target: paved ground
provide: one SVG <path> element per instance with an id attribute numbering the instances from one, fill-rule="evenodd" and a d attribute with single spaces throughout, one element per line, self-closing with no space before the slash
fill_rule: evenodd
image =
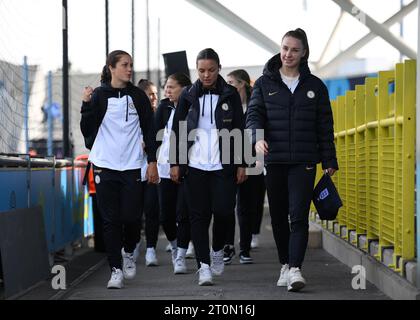
<path id="1" fill-rule="evenodd" d="M 368 282 L 365 290 L 353 290 L 351 284 L 353 276 L 349 268 L 321 249 L 311 249 L 307 251 L 303 272 L 308 284 L 300 293 L 290 293 L 284 288 L 280 288 L 275 285 L 279 275 L 279 267 L 274 243 L 269 224 L 269 217 L 265 215 L 263 221 L 260 239 L 260 247 L 250 252 L 256 263 L 248 265 L 240 265 L 237 255 L 234 259 L 233 263 L 225 268 L 225 272 L 222 276 L 214 278 L 215 286 L 201 287 L 197 285 L 198 279 L 195 260 L 187 260 L 189 271 L 186 275 L 174 275 L 170 259 L 170 254 L 164 251 L 167 242 L 162 235 L 158 243 L 158 257 L 160 265 L 156 267 L 144 267 L 144 247 L 137 265 L 137 275 L 135 279 L 125 282 L 125 288 L 121 290 L 107 290 L 106 285 L 110 275 L 109 269 L 103 254 L 96 253 L 89 249 L 81 249 L 77 256 L 71 262 L 66 265 L 67 275 L 67 289 L 58 291 L 51 289 L 50 282 L 46 282 L 19 298 L 21 299 L 86 300 L 120 299 L 129 300 L 139 299 L 144 300 L 310 300 L 314 299 L 327 300 L 377 300 L 390 299 L 374 286 Z"/>

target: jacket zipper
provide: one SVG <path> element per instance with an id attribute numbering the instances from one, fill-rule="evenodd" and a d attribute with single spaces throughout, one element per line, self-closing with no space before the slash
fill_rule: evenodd
<path id="1" fill-rule="evenodd" d="M 294 97 L 293 93 L 290 92 L 290 101 L 289 118 L 289 156 L 290 162 L 292 159 L 292 142 L 291 144 L 292 136 L 292 124 L 291 126 L 292 118 L 292 113 L 294 102 Z"/>
<path id="2" fill-rule="evenodd" d="M 292 142 L 291 144 L 292 138 L 292 124 L 291 126 L 292 118 L 292 112 L 294 108 L 294 92 L 296 92 L 301 85 L 302 83 L 302 79 L 299 79 L 299 82 L 295 89 L 293 93 L 291 91 L 285 83 L 284 83 L 281 78 L 281 83 L 290 93 L 290 100 L 289 119 L 289 158 L 291 162 L 292 160 Z"/>
<path id="3" fill-rule="evenodd" d="M 128 95 L 126 95 L 126 122 L 128 122 Z"/>

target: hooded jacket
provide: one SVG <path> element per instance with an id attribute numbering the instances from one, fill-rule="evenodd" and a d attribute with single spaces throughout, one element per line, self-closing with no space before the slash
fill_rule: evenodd
<path id="1" fill-rule="evenodd" d="M 245 121 L 240 97 L 235 87 L 230 85 L 219 75 L 214 89 L 209 90 L 202 88 L 202 83 L 199 79 L 193 84 L 185 88 L 181 93 L 175 113 L 172 128 L 176 137 L 176 159 L 175 164 L 172 160 L 171 166 L 180 165 L 180 149 L 184 150 L 186 142 L 186 150 L 190 150 L 195 141 L 185 141 L 180 135 L 180 121 L 186 121 L 187 127 L 188 136 L 192 130 L 197 129 L 200 117 L 200 105 L 199 98 L 204 94 L 210 93 L 219 95 L 218 101 L 214 112 L 215 116 L 211 121 L 215 121 L 216 127 L 219 130 L 225 129 L 230 132 L 234 129 L 240 130 L 241 134 L 241 142 L 243 147 L 244 127 Z M 223 163 L 222 137 L 219 137 L 219 144 L 220 158 L 225 173 L 229 174 L 234 172 L 234 168 L 238 166 L 246 166 L 244 162 L 243 152 L 240 154 L 234 154 L 234 143 L 230 140 L 229 148 L 230 152 L 229 157 L 229 163 Z"/>
<path id="2" fill-rule="evenodd" d="M 172 111 L 173 110 L 175 109 L 174 104 L 170 102 L 169 98 L 166 98 L 161 100 L 154 115 L 154 124 L 156 133 L 157 133 L 161 130 L 164 129 L 168 122 Z M 159 141 L 156 141 L 156 146 L 157 148 L 161 145 L 162 141 L 157 140 Z"/>
<path id="3" fill-rule="evenodd" d="M 156 162 L 155 132 L 153 122 L 153 111 L 149 100 L 146 94 L 141 90 L 130 83 L 124 88 L 114 88 L 108 83 L 102 83 L 100 87 L 95 88 L 93 92 L 91 102 L 82 102 L 80 127 L 85 140 L 85 146 L 90 150 L 93 146 L 99 130 L 108 108 L 108 103 L 114 98 L 126 97 L 125 119 L 120 120 L 128 122 L 130 115 L 135 114 L 130 110 L 134 108 L 139 118 L 139 122 L 145 146 L 144 150 L 147 155 L 148 162 Z M 129 103 L 128 95 L 133 102 L 134 106 Z"/>
<path id="4" fill-rule="evenodd" d="M 266 63 L 263 74 L 255 83 L 247 111 L 246 124 L 246 129 L 252 129 L 252 143 L 256 143 L 255 129 L 264 129 L 264 137 L 268 145 L 268 154 L 265 158 L 265 164 L 287 164 L 302 163 L 313 164 L 321 162 L 323 169 L 332 168 L 338 169 L 334 141 L 333 118 L 327 88 L 319 78 L 311 74 L 306 60 L 302 62 L 299 69 L 300 75 L 299 82 L 293 94 L 282 80 L 279 70 L 281 66 L 280 54 L 277 54 Z"/>

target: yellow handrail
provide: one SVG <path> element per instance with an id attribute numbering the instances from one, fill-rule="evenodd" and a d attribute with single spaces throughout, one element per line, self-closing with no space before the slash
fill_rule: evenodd
<path id="1" fill-rule="evenodd" d="M 376 257 L 382 261 L 382 249 L 391 247 L 394 251 L 394 261 L 389 267 L 402 273 L 404 261 L 415 259 L 415 211 L 414 206 L 415 184 L 415 142 L 416 60 L 407 60 L 403 63 L 398 63 L 394 71 L 380 71 L 377 78 L 367 78 L 364 85 L 357 85 L 355 90 L 351 90 L 331 102 L 334 120 L 337 157 L 340 169 L 333 178 L 344 204 L 335 222 L 327 223 L 323 222 L 323 226 L 328 228 L 348 241 L 350 231 L 356 232 L 356 236 L 365 235 L 368 241 L 375 240 L 379 242 L 379 251 Z M 342 228 L 348 230 L 345 234 L 341 232 Z M 357 246 L 357 240 L 352 243 Z"/>

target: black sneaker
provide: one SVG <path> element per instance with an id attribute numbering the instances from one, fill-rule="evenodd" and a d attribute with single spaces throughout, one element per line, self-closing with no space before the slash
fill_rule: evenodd
<path id="1" fill-rule="evenodd" d="M 225 265 L 231 264 L 232 260 L 232 259 L 235 255 L 235 250 L 234 246 L 230 245 L 225 245 L 224 249 L 224 254 L 223 261 Z"/>
<path id="2" fill-rule="evenodd" d="M 243 264 L 251 264 L 253 263 L 253 259 L 250 256 L 249 252 L 243 251 L 241 251 L 239 256 L 240 258 L 240 263 Z"/>

